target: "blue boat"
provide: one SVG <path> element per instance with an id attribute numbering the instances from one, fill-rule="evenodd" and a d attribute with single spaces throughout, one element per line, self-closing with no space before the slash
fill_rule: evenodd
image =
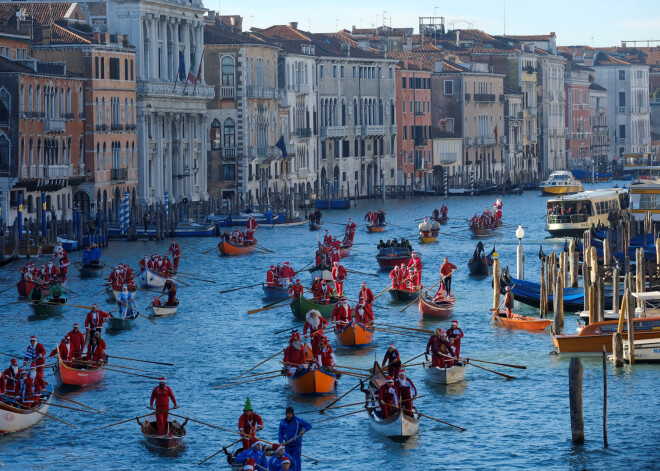
<path id="1" fill-rule="evenodd" d="M 262 288 L 264 292 L 264 299 L 268 301 L 274 301 L 286 299 L 289 297 L 289 289 L 279 286 L 269 286 L 265 283 L 263 283 Z"/>
<path id="2" fill-rule="evenodd" d="M 216 235 L 216 229 L 214 224 L 182 223 L 176 225 L 174 233 L 174 237 L 210 237 Z M 151 224 L 145 233 L 144 225 L 136 225 L 136 233 L 138 237 L 140 236 L 147 237 L 156 235 L 156 224 Z M 117 224 L 108 224 L 108 230 L 109 236 L 114 238 L 125 237 L 120 231 L 120 226 Z M 166 230 L 165 233 L 170 232 Z"/>
<path id="3" fill-rule="evenodd" d="M 350 209 L 350 201 L 347 197 L 343 199 L 317 199 L 315 202 L 315 209 Z"/>

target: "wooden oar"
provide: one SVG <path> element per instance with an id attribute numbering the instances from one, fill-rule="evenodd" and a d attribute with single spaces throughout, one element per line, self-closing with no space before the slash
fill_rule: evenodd
<path id="1" fill-rule="evenodd" d="M 199 281 L 201 281 L 209 283 L 217 283 L 216 281 L 212 280 L 208 280 L 193 276 L 178 274 L 179 273 L 176 274 L 177 280 L 182 281 L 178 278 L 182 277 L 187 279 L 191 279 Z"/>
<path id="2" fill-rule="evenodd" d="M 417 414 L 421 416 L 450 426 L 458 429 L 462 431 L 460 432 L 467 431 L 467 429 L 447 422 L 441 420 L 421 413 L 417 410 Z M 414 413 L 413 411 L 409 410 L 406 409 L 405 412 L 409 412 Z"/>
<path id="3" fill-rule="evenodd" d="M 335 367 L 341 368 L 350 369 L 361 371 L 371 372 L 371 370 L 369 369 L 352 367 L 339 365 L 335 365 Z"/>
<path id="4" fill-rule="evenodd" d="M 478 360 L 473 358 L 467 358 L 467 361 L 473 362 L 475 361 L 483 363 L 493 364 L 495 365 L 509 367 L 521 369 L 527 369 L 527 366 L 521 365 L 507 364 L 501 363 L 482 360 Z M 477 365 L 472 365 L 475 366 Z"/>
<path id="5" fill-rule="evenodd" d="M 379 297 L 385 293 L 392 287 L 392 283 L 390 283 L 387 288 L 386 288 L 380 293 L 376 296 L 374 297 L 374 301 Z"/>
<path id="6" fill-rule="evenodd" d="M 378 332 L 382 332 L 392 334 L 404 336 L 411 338 L 422 338 L 426 338 L 425 336 L 423 337 L 422 336 L 421 334 L 417 334 L 412 332 L 404 332 L 375 327 L 373 330 Z"/>
<path id="7" fill-rule="evenodd" d="M 240 438 L 235 441 L 225 446 L 215 453 L 203 460 L 196 464 L 200 465 L 209 460 L 223 451 L 242 440 L 244 438 Z"/>
<path id="8" fill-rule="evenodd" d="M 362 409 L 355 411 L 344 414 L 337 416 L 317 421 L 311 422 L 311 424 L 316 424 L 328 421 L 355 414 L 368 411 L 368 409 Z"/>
<path id="9" fill-rule="evenodd" d="M 154 325 L 156 325 L 158 324 L 147 316 L 143 315 L 143 314 L 136 310 L 135 312 L 140 316 L 144 318 L 150 322 Z"/>
<path id="10" fill-rule="evenodd" d="M 378 274 L 369 273 L 363 272 L 347 269 L 346 271 L 349 273 L 362 275 L 371 276 L 378 276 Z"/>
<path id="11" fill-rule="evenodd" d="M 135 376 L 142 377 L 150 379 L 157 380 L 159 379 L 159 377 L 143 375 L 141 374 L 132 373 L 120 370 L 121 369 L 108 368 L 106 365 L 105 369 L 107 370 Z"/>
<path id="12" fill-rule="evenodd" d="M 472 366 L 488 371 L 501 376 L 507 378 L 507 380 L 516 379 L 516 377 L 512 376 L 492 370 L 481 366 L 476 364 L 470 363 L 471 365 Z M 455 360 L 455 358 L 441 353 L 439 354 L 449 359 Z"/>
<path id="13" fill-rule="evenodd" d="M 245 378 L 243 379 L 255 378 L 253 377 L 261 376 L 269 374 L 281 373 L 281 370 L 276 370 L 272 371 L 259 373 L 255 373 L 251 375 L 243 377 Z M 221 386 L 222 384 L 218 385 Z M 229 384 L 231 383 L 226 383 Z"/>
<path id="14" fill-rule="evenodd" d="M 304 327 L 304 324 L 296 326 L 295 326 L 279 331 L 274 333 L 273 335 L 281 334 L 281 333 L 295 329 L 302 327 Z"/>
<path id="15" fill-rule="evenodd" d="M 36 412 L 42 415 L 55 420 L 62 423 L 74 428 L 76 428 L 76 426 L 69 423 L 63 420 L 57 418 L 41 411 L 33 408 L 34 409 L 29 409 L 33 412 Z M 4 403 L 2 408 L 6 408 L 11 411 L 16 412 L 22 414 L 24 413 L 26 409 L 18 409 L 13 407 L 8 404 Z M 16 401 L 11 401 L 14 402 Z"/>
<path id="16" fill-rule="evenodd" d="M 149 370 L 145 370 L 136 368 L 126 367 L 126 366 L 111 364 L 113 365 L 107 364 L 105 365 L 114 368 L 118 368 L 131 370 L 136 371 L 144 372 L 154 374 L 159 374 L 161 373 L 151 371 Z"/>
<path id="17" fill-rule="evenodd" d="M 58 398 L 66 400 L 76 404 L 87 408 L 97 412 L 101 413 L 103 412 L 99 410 L 86 405 L 71 399 L 65 396 L 63 396 L 53 392 L 49 393 Z"/>
<path id="18" fill-rule="evenodd" d="M 112 355 L 107 355 L 108 357 L 132 361 L 144 362 L 149 363 L 162 365 L 169 366 L 175 366 L 174 364 L 170 363 L 160 362 L 145 360 L 131 358 L 123 357 Z"/>
<path id="19" fill-rule="evenodd" d="M 430 287 L 423 293 L 422 293 L 415 299 L 403 308 L 400 312 L 403 312 L 409 307 L 413 304 L 417 302 L 430 290 L 437 285 L 442 281 L 442 277 L 441 280 L 440 280 Z"/>
<path id="20" fill-rule="evenodd" d="M 387 225 L 399 228 L 406 230 L 407 231 L 412 229 L 408 228 L 388 222 Z"/>
<path id="21" fill-rule="evenodd" d="M 334 372 L 344 375 L 350 376 L 352 377 L 363 378 L 365 379 L 369 376 L 362 373 L 358 373 L 343 371 L 335 369 Z"/>
<path id="22" fill-rule="evenodd" d="M 231 289 L 222 291 L 220 291 L 220 294 L 231 292 L 233 291 L 245 289 L 258 286 L 260 286 L 264 283 L 258 283 L 256 284 L 251 285 L 235 288 Z"/>
<path id="23" fill-rule="evenodd" d="M 14 288 L 15 286 L 13 285 L 4 290 L 0 291 L 0 294 L 10 290 Z"/>
<path id="24" fill-rule="evenodd" d="M 256 247 L 260 249 L 269 253 L 275 253 L 275 252 L 259 244 L 256 244 Z"/>
<path id="25" fill-rule="evenodd" d="M 434 333 L 434 331 L 426 329 L 409 328 L 407 327 L 391 325 L 386 324 L 378 322 L 374 322 L 375 327 L 376 326 L 383 326 L 392 328 L 399 329 L 414 331 L 423 333 L 432 334 Z"/>
<path id="26" fill-rule="evenodd" d="M 115 423 L 107 425 L 97 428 L 90 430 L 89 432 L 97 431 L 103 429 L 111 427 L 125 423 L 131 421 L 140 419 L 148 416 L 153 414 L 153 412 L 137 417 L 135 417 L 128 419 Z"/>
<path id="27" fill-rule="evenodd" d="M 211 249 L 201 253 L 204 254 L 204 255 L 209 253 L 215 250 L 219 250 L 220 249 L 216 246 Z"/>
<path id="28" fill-rule="evenodd" d="M 19 304 L 27 302 L 31 302 L 30 301 L 29 299 L 23 299 L 25 300 L 21 300 L 6 304 L 2 305 L 0 305 L 0 308 L 13 305 Z"/>
<path id="29" fill-rule="evenodd" d="M 280 349 L 275 353 L 264 360 L 260 362 L 251 368 L 247 370 L 238 376 L 231 379 L 234 380 L 239 379 L 249 372 L 252 371 L 269 360 L 273 358 L 284 351 L 284 349 Z"/>
<path id="30" fill-rule="evenodd" d="M 105 286 L 99 291 L 89 297 L 94 297 L 103 292 L 107 290 L 108 285 Z"/>
<path id="31" fill-rule="evenodd" d="M 280 307 L 280 304 L 291 299 L 291 296 L 288 296 L 288 297 L 267 305 L 262 308 L 257 309 L 249 311 L 248 312 L 249 315 L 261 312 L 275 308 Z"/>
<path id="32" fill-rule="evenodd" d="M 313 261 L 311 262 L 310 262 L 302 268 L 297 271 L 295 271 L 295 275 L 296 275 L 300 272 L 304 270 L 310 265 L 315 262 Z"/>
<path id="33" fill-rule="evenodd" d="M 99 413 L 89 410 L 68 406 L 57 404 L 55 404 L 51 402 L 48 407 L 58 407 L 76 411 L 88 413 L 93 414 L 99 414 Z"/>

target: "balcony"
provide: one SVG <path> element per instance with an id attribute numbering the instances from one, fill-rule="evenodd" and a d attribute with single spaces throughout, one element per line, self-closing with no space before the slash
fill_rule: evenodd
<path id="1" fill-rule="evenodd" d="M 528 136 L 528 140 L 533 143 L 536 143 L 538 140 L 538 135 L 535 133 L 530 133 Z"/>
<path id="2" fill-rule="evenodd" d="M 627 143 L 627 139 L 625 138 L 620 138 L 617 140 L 617 144 L 623 146 L 625 146 Z"/>
<path id="3" fill-rule="evenodd" d="M 234 86 L 221 86 L 220 91 L 220 98 L 223 99 L 235 99 L 236 93 L 236 87 Z"/>
<path id="4" fill-rule="evenodd" d="M 529 116 L 536 117 L 538 113 L 538 111 L 537 107 L 531 107 L 533 108 L 529 108 L 528 113 Z"/>
<path id="5" fill-rule="evenodd" d="M 281 150 L 276 147 L 272 146 L 267 146 L 263 147 L 249 147 L 248 150 L 249 157 L 253 158 L 257 158 L 261 160 L 271 160 L 282 156 Z"/>
<path id="6" fill-rule="evenodd" d="M 296 137 L 303 138 L 310 138 L 312 133 L 311 132 L 311 128 L 299 128 L 295 130 L 294 134 Z"/>
<path id="7" fill-rule="evenodd" d="M 642 138 L 641 141 L 641 145 L 650 145 L 651 143 L 651 138 L 649 137 L 647 138 Z"/>
<path id="8" fill-rule="evenodd" d="M 474 101 L 476 102 L 487 103 L 491 103 L 495 102 L 495 95 L 493 94 L 474 94 Z"/>
<path id="9" fill-rule="evenodd" d="M 114 181 L 126 181 L 128 178 L 128 169 L 126 168 L 115 168 L 111 169 L 111 179 Z"/>
<path id="10" fill-rule="evenodd" d="M 508 136 L 501 136 L 500 139 L 500 144 L 503 145 L 507 145 L 508 143 Z"/>
<path id="11" fill-rule="evenodd" d="M 604 115 L 605 113 L 605 109 L 603 107 L 600 107 L 596 108 L 596 113 L 599 115 Z"/>
<path id="12" fill-rule="evenodd" d="M 428 139 L 422 138 L 416 138 L 415 137 L 414 142 L 415 147 L 423 147 L 427 146 L 428 142 Z"/>
<path id="13" fill-rule="evenodd" d="M 235 158 L 237 155 L 237 149 L 233 147 L 229 148 L 223 148 L 222 150 L 222 154 L 223 158 Z"/>
<path id="14" fill-rule="evenodd" d="M 337 139 L 345 137 L 348 137 L 349 133 L 349 126 L 328 126 L 326 127 L 321 127 L 320 135 L 321 139 L 325 139 L 329 138 L 333 139 Z M 361 126 L 356 126 L 357 129 Z"/>
<path id="15" fill-rule="evenodd" d="M 386 126 L 382 125 L 365 125 L 367 126 L 363 126 L 363 132 L 362 134 L 366 136 L 381 136 L 386 134 Z"/>
<path id="16" fill-rule="evenodd" d="M 425 113 L 421 111 L 415 111 L 414 114 L 414 116 L 418 117 L 419 116 L 423 116 Z"/>
<path id="17" fill-rule="evenodd" d="M 110 129 L 113 131 L 119 131 L 123 130 L 123 125 L 115 123 L 114 123 L 110 125 Z"/>
<path id="18" fill-rule="evenodd" d="M 473 145 L 473 142 L 471 138 L 467 137 L 465 138 L 464 139 L 464 145 L 465 147 L 469 147 Z"/>
<path id="19" fill-rule="evenodd" d="M 557 92 L 557 97 L 559 101 L 565 101 L 566 97 L 565 93 L 564 91 L 561 91 Z"/>
<path id="20" fill-rule="evenodd" d="M 362 125 L 355 125 L 354 128 L 354 135 L 356 136 L 360 136 L 362 135 L 363 127 Z M 322 132 L 323 134 L 323 129 Z"/>
<path id="21" fill-rule="evenodd" d="M 301 94 L 309 94 L 310 92 L 310 85 L 308 84 L 295 84 L 294 87 L 295 92 Z"/>
<path id="22" fill-rule="evenodd" d="M 72 173 L 70 165 L 46 165 L 42 167 L 43 171 L 43 177 L 49 179 L 65 179 L 70 177 Z"/>
<path id="23" fill-rule="evenodd" d="M 44 133 L 61 133 L 65 132 L 66 126 L 66 120 L 63 118 L 46 118 L 44 122 Z"/>
<path id="24" fill-rule="evenodd" d="M 459 154 L 455 152 L 451 153 L 447 152 L 441 152 L 440 155 L 440 164 L 443 165 L 450 165 L 456 163 L 458 159 L 459 155 Z"/>
<path id="25" fill-rule="evenodd" d="M 494 137 L 484 137 L 482 138 L 483 142 L 483 145 L 490 146 L 495 145 L 496 143 L 496 141 Z"/>
<path id="26" fill-rule="evenodd" d="M 626 114 L 627 109 L 626 108 L 625 106 L 619 106 L 618 109 L 618 114 Z"/>
<path id="27" fill-rule="evenodd" d="M 398 131 L 397 130 L 397 125 L 391 125 L 390 128 L 390 133 L 394 135 L 396 135 Z"/>
<path id="28" fill-rule="evenodd" d="M 74 114 L 72 113 L 64 113 L 63 116 L 63 118 L 67 120 L 71 120 L 74 119 Z"/>
<path id="29" fill-rule="evenodd" d="M 465 96 L 465 101 L 468 102 L 471 100 L 471 95 L 468 93 L 466 93 Z"/>
<path id="30" fill-rule="evenodd" d="M 138 81 L 136 85 L 136 92 L 138 96 L 150 95 L 153 96 L 179 97 L 184 96 L 193 96 L 201 98 L 213 98 L 215 95 L 214 87 L 199 83 L 196 86 L 192 85 L 188 85 L 188 86 L 177 84 L 176 87 L 169 82 L 162 82 Z"/>
<path id="31" fill-rule="evenodd" d="M 515 151 L 519 152 L 523 151 L 524 146 L 523 145 L 522 143 L 516 143 L 514 147 Z"/>
<path id="32" fill-rule="evenodd" d="M 297 172 L 297 177 L 302 179 L 306 178 L 309 174 L 309 172 L 307 168 L 299 168 Z"/>

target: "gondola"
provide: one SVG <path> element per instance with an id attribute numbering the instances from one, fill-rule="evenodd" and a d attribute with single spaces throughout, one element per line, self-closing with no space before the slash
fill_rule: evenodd
<path id="1" fill-rule="evenodd" d="M 473 255 L 468 262 L 469 276 L 490 276 L 491 272 L 491 268 L 494 260 L 493 254 L 495 253 L 495 247 L 487 256 L 484 252 L 483 242 L 479 241 Z"/>
<path id="2" fill-rule="evenodd" d="M 309 230 L 312 231 L 317 231 L 322 229 L 322 227 L 323 223 L 318 223 L 311 221 L 310 221 L 308 225 L 309 225 Z"/>
<path id="3" fill-rule="evenodd" d="M 380 233 L 385 232 L 386 228 L 386 224 L 378 225 L 371 225 L 367 224 L 366 226 L 368 234 L 369 233 Z"/>
<path id="4" fill-rule="evenodd" d="M 313 280 L 317 275 L 320 279 L 324 279 L 328 281 L 332 281 L 332 276 L 331 269 L 324 266 L 325 265 L 320 265 L 313 268 L 309 269 L 310 274 Z"/>
<path id="5" fill-rule="evenodd" d="M 285 299 L 289 297 L 289 289 L 285 287 L 281 286 L 270 286 L 266 283 L 263 283 L 262 286 L 264 293 L 263 299 L 270 301 L 275 301 Z"/>
<path id="6" fill-rule="evenodd" d="M 401 303 L 406 302 L 410 302 L 416 299 L 421 295 L 421 291 L 413 291 L 397 289 L 389 289 L 388 291 L 393 301 Z"/>
<path id="7" fill-rule="evenodd" d="M 432 383 L 439 384 L 451 384 L 465 380 L 466 372 L 468 365 L 467 363 L 459 362 L 455 361 L 453 366 L 448 368 L 447 367 L 443 368 L 432 366 L 432 362 L 425 362 L 423 365 L 427 380 Z"/>
<path id="8" fill-rule="evenodd" d="M 33 310 L 35 316 L 40 317 L 47 317 L 61 314 L 67 301 L 68 297 L 66 292 L 63 292 L 59 298 L 44 297 L 39 301 L 31 301 L 29 305 Z"/>
<path id="9" fill-rule="evenodd" d="M 91 278 L 100 277 L 106 265 L 102 263 L 84 265 L 80 262 L 75 262 L 75 266 L 79 269 L 81 279 L 82 278 Z"/>
<path id="10" fill-rule="evenodd" d="M 376 256 L 377 261 L 381 269 L 390 268 L 400 265 L 402 263 L 408 264 L 411 258 L 412 251 L 410 249 L 402 247 L 387 247 L 379 249 L 379 253 Z"/>
<path id="11" fill-rule="evenodd" d="M 158 434 L 157 429 L 156 414 L 151 414 L 144 421 L 140 422 L 140 419 L 136 419 L 141 428 L 141 432 L 147 443 L 152 446 L 157 448 L 171 450 L 175 449 L 180 446 L 186 434 L 185 426 L 189 420 L 187 419 L 181 424 L 169 415 L 168 418 L 168 433 L 161 435 Z"/>
<path id="12" fill-rule="evenodd" d="M 442 319 L 447 319 L 451 317 L 456 300 L 453 295 L 446 296 L 437 301 L 433 301 L 433 299 L 427 296 L 423 296 L 419 299 L 418 306 L 420 314 L 424 317 L 432 317 Z"/>
<path id="13" fill-rule="evenodd" d="M 8 400 L 5 402 L 0 400 L 0 436 L 5 434 L 18 432 L 29 428 L 41 421 L 45 416 L 51 404 L 53 387 L 50 385 L 46 385 L 46 393 L 42 392 L 40 404 L 28 409 L 19 408 L 18 405 Z"/>
<path id="14" fill-rule="evenodd" d="M 245 255 L 253 253 L 256 247 L 257 243 L 255 238 L 250 244 L 246 245 L 238 245 L 223 239 L 218 245 L 218 248 L 221 254 L 226 256 L 237 255 Z"/>
<path id="15" fill-rule="evenodd" d="M 448 223 L 449 219 L 449 217 L 441 217 L 439 218 L 432 218 L 432 220 L 436 221 L 441 224 L 444 225 Z"/>
<path id="16" fill-rule="evenodd" d="M 501 220 L 497 220 L 495 224 L 490 226 L 484 226 L 477 224 L 475 224 L 471 221 L 468 222 L 468 226 L 472 233 L 474 237 L 488 237 L 496 235 L 499 231 L 503 224 Z"/>
<path id="17" fill-rule="evenodd" d="M 420 230 L 419 232 L 420 238 L 420 242 L 424 244 L 432 243 L 436 241 L 438 237 L 439 233 L 439 230 L 434 230 L 424 231 Z"/>
<path id="18" fill-rule="evenodd" d="M 23 298 L 27 298 L 33 290 L 38 284 L 33 281 L 21 280 L 16 284 L 19 297 Z M 48 290 L 44 291 L 42 287 L 43 294 L 48 294 Z"/>
<path id="19" fill-rule="evenodd" d="M 154 288 L 158 289 L 163 288 L 167 280 L 167 276 L 157 273 L 148 268 L 146 268 L 141 271 L 137 274 L 137 279 L 140 285 L 144 288 Z"/>
<path id="20" fill-rule="evenodd" d="M 335 387 L 337 379 L 336 375 L 331 372 L 324 369 L 299 369 L 293 374 L 288 376 L 288 381 L 290 386 L 294 393 L 302 395 L 326 395 L 331 393 Z"/>
<path id="21" fill-rule="evenodd" d="M 364 325 L 356 321 L 353 320 L 342 328 L 335 327 L 334 331 L 338 341 L 341 346 L 350 347 L 365 347 L 372 343 L 373 339 L 373 329 L 370 329 Z"/>
<path id="22" fill-rule="evenodd" d="M 497 316 L 494 312 L 492 317 L 494 325 L 498 325 L 502 327 L 516 329 L 535 331 L 540 331 L 545 329 L 552 323 L 552 319 L 543 319 L 535 317 L 530 317 L 513 314 L 513 318 L 507 318 L 505 310 L 498 310 Z"/>
<path id="23" fill-rule="evenodd" d="M 312 299 L 308 299 L 303 296 L 300 296 L 292 301 L 290 305 L 291 310 L 295 318 L 300 319 L 305 319 L 308 312 L 315 309 L 319 311 L 323 317 L 327 318 L 331 316 L 333 310 L 338 300 L 337 298 L 331 298 L 330 303 L 328 304 L 319 304 Z"/>
<path id="24" fill-rule="evenodd" d="M 162 305 L 154 306 L 152 302 L 152 304 L 149 308 L 155 317 L 164 317 L 176 314 L 178 310 L 178 306 L 179 304 L 178 299 L 175 305 L 160 304 Z"/>
<path id="25" fill-rule="evenodd" d="M 80 365 L 81 367 L 75 367 L 64 364 L 58 356 L 58 362 L 54 367 L 54 375 L 59 386 L 67 385 L 80 387 L 98 383 L 103 380 L 106 370 L 104 365 L 88 367 L 82 365 L 86 365 L 84 358 L 78 360 L 74 360 L 74 365 Z"/>
<path id="26" fill-rule="evenodd" d="M 383 372 L 377 372 L 369 381 L 368 387 L 362 389 L 365 394 L 365 403 L 369 416 L 371 428 L 381 434 L 390 437 L 395 437 L 406 438 L 417 434 L 419 427 L 419 414 L 416 408 L 412 406 L 413 415 L 412 417 L 402 413 L 399 408 L 389 417 L 385 419 L 380 417 L 379 389 L 386 382 L 386 378 Z M 371 371 L 376 371 L 381 367 L 376 363 Z"/>
<path id="27" fill-rule="evenodd" d="M 121 292 L 121 290 L 115 290 L 112 285 L 108 284 L 106 287 L 106 295 L 108 302 L 113 303 L 117 302 L 118 296 Z M 130 292 L 134 299 L 136 296 L 138 291 L 137 286 L 134 286 L 132 290 L 130 290 Z"/>

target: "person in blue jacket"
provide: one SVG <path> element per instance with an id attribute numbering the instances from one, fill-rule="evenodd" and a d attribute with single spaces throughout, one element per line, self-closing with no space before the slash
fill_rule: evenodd
<path id="1" fill-rule="evenodd" d="M 273 444 L 272 449 L 274 454 L 270 457 L 268 471 L 283 471 L 282 460 L 283 457 L 287 457 L 290 462 L 290 466 L 293 470 L 293 462 L 295 461 L 289 454 L 285 452 L 285 445 L 279 444 Z"/>
<path id="2" fill-rule="evenodd" d="M 280 421 L 278 438 L 280 443 L 285 444 L 285 452 L 294 459 L 291 468 L 295 471 L 301 471 L 302 436 L 312 428 L 311 424 L 295 416 L 293 407 L 290 406 L 286 408 L 286 417 Z"/>
<path id="3" fill-rule="evenodd" d="M 92 243 L 92 247 L 90 251 L 90 262 L 96 262 L 100 261 L 101 255 L 101 251 L 99 247 L 98 247 L 96 243 Z"/>
<path id="4" fill-rule="evenodd" d="M 255 462 L 255 466 L 257 470 L 268 470 L 268 464 L 267 459 L 265 453 L 261 450 L 262 446 L 262 442 L 258 441 L 252 444 L 251 448 L 244 450 L 238 455 L 234 458 L 234 463 L 239 464 L 244 464 L 248 458 L 252 458 Z"/>
<path id="5" fill-rule="evenodd" d="M 274 214 L 270 208 L 269 207 L 265 213 L 266 221 L 266 222 L 270 224 L 274 222 L 273 219 Z"/>

